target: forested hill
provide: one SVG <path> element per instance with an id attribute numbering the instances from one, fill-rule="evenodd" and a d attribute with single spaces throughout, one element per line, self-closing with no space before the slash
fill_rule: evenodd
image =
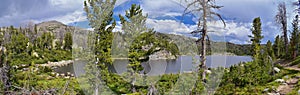
<path id="1" fill-rule="evenodd" d="M 57 42 L 62 42 L 66 33 L 69 32 L 73 32 L 79 33 L 88 32 L 88 30 L 81 28 L 66 25 L 60 22 L 56 21 L 46 21 L 48 22 L 43 22 L 38 24 L 32 25 L 28 25 L 27 28 L 33 30 L 33 32 L 36 28 L 37 32 L 37 36 L 41 36 L 44 32 L 51 32 Z M 196 51 L 198 51 L 196 45 L 196 39 L 184 36 L 183 35 L 167 34 L 156 32 L 155 35 L 157 37 L 164 38 L 162 39 L 167 39 L 168 41 L 176 44 L 179 50 L 180 55 L 189 55 L 196 54 L 195 50 Z M 212 53 L 226 52 L 235 55 L 250 55 L 251 53 L 251 45 L 245 44 L 236 44 L 228 42 L 217 42 L 211 41 L 210 44 Z M 128 44 L 124 41 L 123 36 L 123 34 L 119 32 L 114 32 L 114 40 L 112 50 L 113 48 L 112 54 L 116 57 L 123 57 L 126 55 L 125 48 L 125 44 Z M 79 39 L 84 39 L 84 35 L 80 37 L 74 37 L 73 41 L 75 41 Z M 31 34 L 27 34 L 28 37 Z M 72 44 L 76 44 L 76 41 L 75 43 Z M 226 47 L 226 48 L 223 47 L 227 46 Z"/>
<path id="2" fill-rule="evenodd" d="M 251 55 L 251 45 L 249 44 L 236 44 L 228 42 L 220 42 L 210 41 L 208 44 L 209 48 L 210 47 L 209 51 L 212 51 L 208 53 L 217 53 L 224 52 L 231 53 L 235 55 Z M 196 41 L 197 39 L 180 35 L 170 34 L 168 34 L 158 33 L 158 35 L 163 35 L 167 36 L 173 40 L 171 41 L 173 41 L 179 46 L 181 51 L 183 55 L 186 55 L 191 52 L 190 50 L 195 48 L 191 48 L 194 47 L 196 45 Z M 195 51 L 197 50 L 192 50 Z"/>
<path id="3" fill-rule="evenodd" d="M 178 47 L 180 56 L 181 55 L 196 55 L 198 51 L 197 47 L 196 40 L 195 38 L 187 37 L 182 35 L 168 34 L 157 32 L 156 31 L 155 36 L 160 38 L 165 39 L 170 42 L 174 43 Z M 251 45 L 249 44 L 236 44 L 228 42 L 217 42 L 211 41 L 208 43 L 210 47 L 208 54 L 224 54 L 224 53 L 232 55 L 251 55 Z M 112 48 L 113 52 L 112 51 L 113 57 L 126 57 L 126 52 L 125 45 L 128 44 L 123 39 L 123 34 L 119 32 L 114 32 L 114 39 Z M 200 47 L 199 43 L 198 46 L 199 47 Z"/>

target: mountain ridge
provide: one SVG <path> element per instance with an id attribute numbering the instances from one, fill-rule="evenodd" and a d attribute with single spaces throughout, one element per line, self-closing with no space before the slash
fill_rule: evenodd
<path id="1" fill-rule="evenodd" d="M 84 39 L 86 40 L 85 36 L 88 36 L 86 35 L 92 31 L 90 30 L 73 26 L 66 25 L 58 21 L 53 20 L 51 21 L 47 21 L 36 24 L 36 25 L 38 29 L 38 35 L 40 35 L 44 32 L 51 32 L 55 35 L 55 39 L 63 40 L 64 36 L 66 32 L 72 32 L 75 37 L 73 37 L 74 41 L 81 41 L 79 40 Z M 191 37 L 189 37 L 182 35 L 169 34 L 158 32 L 157 31 L 154 35 L 161 36 L 176 44 L 179 48 L 179 52 L 181 52 L 183 56 L 184 55 L 196 55 L 198 50 L 196 43 L 196 39 Z M 233 53 L 236 55 L 250 55 L 251 53 L 250 51 L 251 45 L 247 44 L 238 44 L 227 42 L 219 42 L 211 41 L 210 44 L 212 45 L 211 49 L 212 53 L 226 52 Z M 113 32 L 114 34 L 114 41 L 116 41 L 113 46 L 118 46 L 114 48 L 117 49 L 124 48 L 124 46 L 121 40 L 122 40 L 122 33 L 118 32 Z M 121 50 L 116 52 L 120 52 L 125 51 L 122 49 Z"/>

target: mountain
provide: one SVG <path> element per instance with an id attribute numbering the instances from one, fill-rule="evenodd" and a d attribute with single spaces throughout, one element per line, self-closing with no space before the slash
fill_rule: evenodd
<path id="1" fill-rule="evenodd" d="M 58 39 L 62 40 L 64 36 L 65 33 L 69 31 L 73 33 L 73 43 L 75 47 L 82 46 L 82 48 L 88 48 L 87 42 L 88 40 L 87 38 L 91 31 L 81 28 L 70 26 L 69 26 L 57 21 L 46 21 L 48 22 L 44 22 L 37 24 L 38 31 L 38 35 L 41 35 L 41 33 L 46 32 L 52 32 L 55 36 L 56 39 Z M 154 34 L 158 37 L 161 37 L 168 40 L 168 41 L 176 44 L 178 48 L 181 55 L 196 55 L 198 51 L 196 43 L 196 39 L 180 35 L 170 34 L 166 34 L 157 32 Z M 235 55 L 249 55 L 251 54 L 250 50 L 251 46 L 249 45 L 245 45 L 237 44 L 226 42 L 217 42 L 211 41 L 210 44 L 211 48 L 210 49 L 212 52 L 209 53 L 215 53 L 226 52 L 231 53 Z M 127 43 L 126 44 L 123 38 L 123 34 L 119 32 L 114 32 L 114 38 L 112 48 L 112 53 L 114 57 L 123 57 L 127 55 L 125 47 Z"/>

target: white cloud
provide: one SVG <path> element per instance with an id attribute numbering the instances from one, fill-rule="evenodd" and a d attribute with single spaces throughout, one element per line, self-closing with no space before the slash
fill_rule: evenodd
<path id="1" fill-rule="evenodd" d="M 183 7 L 179 7 L 181 6 L 176 2 L 173 0 L 144 0 L 141 2 L 141 6 L 146 14 L 147 12 L 150 18 L 153 18 L 164 15 L 172 16 L 176 16 L 181 15 L 184 9 Z"/>
<path id="2" fill-rule="evenodd" d="M 68 24 L 76 22 L 86 21 L 87 19 L 83 11 L 79 10 L 75 11 L 73 13 L 69 13 L 65 15 L 53 17 L 51 18 L 45 19 L 41 21 L 38 22 L 53 20 L 56 20 L 61 22 L 65 24 Z"/>
<path id="3" fill-rule="evenodd" d="M 117 0 L 115 5 L 118 6 L 127 1 L 129 0 Z"/>
<path id="4" fill-rule="evenodd" d="M 58 9 L 74 9 L 83 8 L 83 4 L 84 0 L 49 0 L 49 2 L 50 2 L 52 6 L 54 6 Z"/>
<path id="5" fill-rule="evenodd" d="M 188 34 L 191 30 L 190 27 L 185 25 L 182 23 L 178 22 L 174 20 L 160 20 L 152 19 L 148 18 L 146 22 L 148 27 L 151 28 L 155 28 L 153 29 L 159 32 L 166 33 L 167 33 L 186 34 L 184 33 Z"/>
<path id="6" fill-rule="evenodd" d="M 214 32 L 209 32 L 209 35 L 212 36 L 212 40 L 220 40 L 220 38 L 225 37 L 225 40 L 230 42 L 235 43 L 243 44 L 247 43 L 249 39 L 248 40 L 248 35 L 252 34 L 250 30 L 251 26 L 249 23 L 244 23 L 230 22 L 226 22 L 226 26 L 224 29 L 224 24 L 220 21 L 216 21 L 214 22 L 209 22 L 208 25 L 208 30 Z M 222 38 L 221 40 L 223 40 Z"/>
<path id="7" fill-rule="evenodd" d="M 219 39 L 224 40 L 220 38 L 225 38 L 226 41 L 242 44 L 248 43 L 249 40 L 248 35 L 252 34 L 251 33 L 250 28 L 251 28 L 251 24 L 249 23 L 245 23 L 227 22 L 226 25 L 227 26 L 225 29 L 222 22 L 217 21 L 215 22 L 209 22 L 208 25 L 208 30 L 214 32 L 209 32 L 209 36 L 210 35 L 212 40 L 216 40 L 220 41 L 221 40 Z M 155 29 L 156 31 L 170 34 L 187 35 L 191 36 L 190 33 L 192 31 L 196 29 L 198 27 L 195 25 L 186 25 L 177 21 L 173 20 L 163 20 L 147 19 L 147 25 L 150 27 Z"/>

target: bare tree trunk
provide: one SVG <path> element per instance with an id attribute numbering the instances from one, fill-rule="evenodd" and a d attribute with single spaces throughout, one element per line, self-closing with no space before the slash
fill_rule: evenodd
<path id="1" fill-rule="evenodd" d="M 288 41 L 287 26 L 287 21 L 286 10 L 286 6 L 284 2 L 283 2 L 279 4 L 278 7 L 278 12 L 276 16 L 276 22 L 282 25 L 283 35 L 284 39 L 285 53 L 285 58 L 287 54 L 288 56 Z"/>
<path id="2" fill-rule="evenodd" d="M 201 53 L 201 58 L 200 56 L 201 62 L 201 67 L 204 71 L 202 73 L 202 80 L 205 81 L 206 81 L 206 74 L 205 70 L 207 69 L 206 64 L 206 41 L 205 37 L 206 33 L 204 32 L 203 32 L 201 39 L 202 39 L 201 44 L 201 50 L 202 48 Z M 206 30 L 202 30 L 204 31 Z"/>
<path id="3" fill-rule="evenodd" d="M 202 79 L 205 83 L 206 81 L 206 74 L 205 70 L 207 69 L 206 64 L 206 46 L 207 48 L 206 43 L 206 39 L 205 39 L 207 35 L 207 24 L 206 26 L 207 22 L 206 17 L 207 16 L 206 3 L 202 3 L 202 6 L 204 10 L 203 11 L 203 23 L 201 41 L 201 50 L 202 48 L 201 53 L 201 58 L 200 56 L 201 62 L 201 67 L 204 71 L 202 73 Z M 199 19 L 198 27 L 200 27 L 200 21 Z M 204 2 L 207 2 L 207 0 L 204 0 Z"/>
<path id="4" fill-rule="evenodd" d="M 212 10 L 213 9 L 220 9 L 222 6 L 215 5 L 215 4 L 214 0 L 184 0 L 189 3 L 185 9 L 184 14 L 186 14 L 194 12 L 200 12 L 200 13 L 197 25 L 197 30 L 191 32 L 191 34 L 201 34 L 196 42 L 197 46 L 198 45 L 200 40 L 201 47 L 199 49 L 198 47 L 200 58 L 200 63 L 197 69 L 197 73 L 198 72 L 200 76 L 202 76 L 202 82 L 205 87 L 208 87 L 206 83 L 207 81 L 206 77 L 207 73 L 206 58 L 206 54 L 208 53 L 212 53 L 210 52 L 211 50 L 210 45 L 206 43 L 209 43 L 209 38 L 207 35 L 208 30 L 207 23 L 208 19 L 213 19 L 213 16 L 217 16 L 223 23 L 225 28 L 226 26 L 225 22 L 223 19 L 220 14 L 217 13 Z M 198 94 L 198 92 L 195 93 Z M 199 72 L 202 71 L 201 73 Z M 202 75 L 200 75 L 201 74 L 202 72 Z M 195 86 L 196 88 L 196 83 Z M 205 92 L 208 93 L 210 92 Z"/>

